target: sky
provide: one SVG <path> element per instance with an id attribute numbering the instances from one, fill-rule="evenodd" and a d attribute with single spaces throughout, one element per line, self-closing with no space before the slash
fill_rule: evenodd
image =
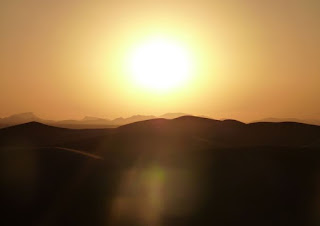
<path id="1" fill-rule="evenodd" d="M 267 117 L 314 119 L 320 119 L 320 0 L 270 0 L 266 1 L 246 0 L 200 1 L 202 0 L 166 1 L 149 0 L 141 1 L 129 0 L 125 1 L 63 0 L 1 0 L 0 5 L 0 117 L 23 112 L 33 112 L 42 118 L 55 119 L 81 118 L 85 116 L 92 116 L 108 118 L 125 117 L 138 114 L 149 115 L 159 115 L 170 112 L 181 112 L 218 118 L 232 118 L 244 121 L 256 120 Z M 132 79 L 129 68 L 128 57 L 136 48 L 159 36 L 164 37 L 180 46 L 189 54 L 193 68 L 190 79 L 179 86 L 160 92 L 137 85 Z"/>

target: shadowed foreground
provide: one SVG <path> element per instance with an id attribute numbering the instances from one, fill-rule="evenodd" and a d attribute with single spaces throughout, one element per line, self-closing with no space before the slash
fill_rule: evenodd
<path id="1" fill-rule="evenodd" d="M 51 127 L 36 123 L 31 123 L 0 130 L 1 156 L 1 198 L 4 209 L 1 221 L 6 221 L 1 225 L 160 225 L 300 225 L 319 225 L 320 207 L 320 155 L 319 148 L 320 132 L 319 127 L 295 123 L 267 123 L 245 124 L 235 121 L 219 121 L 190 117 L 185 117 L 175 120 L 152 120 L 124 126 L 117 129 L 97 130 L 70 130 Z"/>

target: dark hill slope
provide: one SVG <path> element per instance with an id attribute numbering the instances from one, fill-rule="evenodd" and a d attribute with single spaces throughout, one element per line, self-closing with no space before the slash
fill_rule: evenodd
<path id="1" fill-rule="evenodd" d="M 291 122 L 271 123 L 267 122 L 263 123 L 257 123 L 247 124 L 234 120 L 226 120 L 222 121 L 190 116 L 185 116 L 171 120 L 159 119 L 143 121 L 119 127 L 119 132 L 125 134 L 130 134 L 130 136 L 144 137 L 146 139 L 154 135 L 156 136 L 160 134 L 167 136 L 184 137 L 189 139 L 206 141 L 212 145 L 222 147 L 256 146 L 307 146 L 314 143 L 320 139 L 320 126 L 311 125 Z"/>
<path id="2" fill-rule="evenodd" d="M 318 147 L 320 138 L 320 126 L 311 125 L 291 122 L 273 123 L 268 122 L 247 124 L 234 120 L 215 120 L 191 116 L 182 116 L 182 117 L 170 120 L 166 119 L 153 119 L 134 123 L 111 129 L 83 129 L 79 130 L 59 128 L 42 124 L 36 122 L 32 122 L 6 128 L 0 130 L 0 146 L 54 146 L 72 148 L 95 152 L 103 152 L 112 149 L 116 149 L 120 146 L 129 146 L 139 148 L 147 149 L 159 147 L 171 149 L 170 147 L 182 150 L 190 148 L 216 148 L 270 146 L 299 147 Z"/>
<path id="3" fill-rule="evenodd" d="M 113 130 L 109 129 L 83 129 L 79 130 L 73 129 L 68 129 L 51 126 L 36 122 L 30 122 L 28 123 L 22 124 L 6 128 L 0 129 L 0 146 L 13 146 L 28 147 L 51 146 L 71 147 L 73 148 L 81 146 L 87 150 L 91 145 L 102 137 L 107 136 Z"/>
<path id="4" fill-rule="evenodd" d="M 184 116 L 173 120 L 163 119 L 155 119 L 138 122 L 127 125 L 114 129 L 89 129 L 79 130 L 59 128 L 42 124 L 36 122 L 32 122 L 6 128 L 0 130 L 0 147 L 12 146 L 19 147 L 58 147 L 69 148 L 101 154 L 122 153 L 125 157 L 138 155 L 150 152 L 159 153 L 178 156 L 201 150 L 207 150 L 215 148 L 234 148 L 257 147 L 292 147 L 296 148 L 305 147 L 320 148 L 320 126 L 289 122 L 277 123 L 257 123 L 247 124 L 233 120 L 226 120 L 222 121 L 196 117 L 192 116 Z"/>

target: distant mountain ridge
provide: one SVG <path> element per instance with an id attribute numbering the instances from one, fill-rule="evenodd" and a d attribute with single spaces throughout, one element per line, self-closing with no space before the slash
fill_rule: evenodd
<path id="1" fill-rule="evenodd" d="M 34 114 L 33 112 L 24 112 L 26 113 L 15 114 L 4 118 L 0 118 L 0 128 L 6 127 L 9 126 L 21 124 L 36 121 L 34 122 L 38 122 L 46 124 L 51 124 L 55 122 L 52 120 L 48 120 L 42 119 Z"/>
<path id="2" fill-rule="evenodd" d="M 74 119 L 66 120 L 49 120 L 43 119 L 37 116 L 32 112 L 28 112 L 24 113 L 16 114 L 3 118 L 0 118 L 0 128 L 31 122 L 38 122 L 43 123 L 49 125 L 68 128 L 80 129 L 89 128 L 87 129 L 98 128 L 111 128 L 140 121 L 158 118 L 162 118 L 171 119 L 179 117 L 185 115 L 189 115 L 182 113 L 167 113 L 159 116 L 149 115 L 134 115 L 130 117 L 126 118 L 120 117 L 112 120 L 108 119 L 90 116 L 86 116 L 82 119 L 78 120 Z"/>
<path id="3" fill-rule="evenodd" d="M 30 121 L 35 121 L 42 120 L 33 113 L 31 112 L 24 112 L 26 113 L 16 114 L 0 119 L 2 123 L 20 123 L 18 122 L 24 123 Z"/>

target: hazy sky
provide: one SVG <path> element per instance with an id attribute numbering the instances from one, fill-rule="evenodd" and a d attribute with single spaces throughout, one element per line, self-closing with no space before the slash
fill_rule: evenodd
<path id="1" fill-rule="evenodd" d="M 0 5 L 0 71 L 0 118 L 15 113 L 32 111 L 41 117 L 55 119 L 80 118 L 86 115 L 111 118 L 136 114 L 149 114 L 158 115 L 169 112 L 182 112 L 219 118 L 234 118 L 242 120 L 252 120 L 268 117 L 320 118 L 320 1 L 316 0 L 258 0 L 221 0 L 147 1 L 121 0 L 109 1 L 79 0 L 75 1 L 59 0 L 1 0 Z M 183 88 L 179 87 L 164 93 L 158 93 L 143 89 L 132 82 L 127 70 L 126 57 L 130 51 L 153 35 L 162 35 L 180 43 L 188 49 L 194 60 L 195 68 L 193 77 Z"/>

